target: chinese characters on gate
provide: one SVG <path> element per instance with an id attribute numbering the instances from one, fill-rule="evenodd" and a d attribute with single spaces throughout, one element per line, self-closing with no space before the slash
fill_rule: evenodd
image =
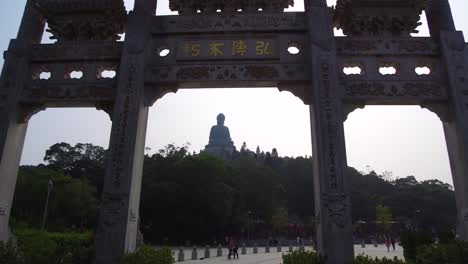
<path id="1" fill-rule="evenodd" d="M 179 52 L 179 58 L 186 59 L 221 59 L 238 58 L 243 59 L 254 58 L 258 59 L 263 57 L 267 58 L 275 56 L 274 43 L 272 40 L 250 40 L 235 39 L 231 40 L 224 40 L 202 41 L 184 41 L 182 42 L 181 52 Z"/>

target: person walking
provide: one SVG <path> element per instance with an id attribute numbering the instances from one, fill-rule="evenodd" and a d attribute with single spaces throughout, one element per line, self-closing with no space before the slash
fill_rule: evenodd
<path id="1" fill-rule="evenodd" d="M 231 259 L 231 255 L 234 255 L 234 239 L 231 237 L 229 237 L 228 248 L 229 250 L 228 259 Z"/>
<path id="2" fill-rule="evenodd" d="M 234 239 L 233 244 L 234 244 L 233 249 L 233 256 L 235 260 L 237 256 L 237 259 L 239 259 L 238 249 L 239 247 L 238 248 L 238 244 L 237 240 Z"/>
<path id="3" fill-rule="evenodd" d="M 394 238 L 392 236 L 390 243 L 391 241 L 391 243 L 393 250 L 394 252 L 396 248 L 396 242 Z"/>
<path id="4" fill-rule="evenodd" d="M 387 251 L 390 252 L 390 240 L 387 236 L 385 239 L 385 244 L 387 248 Z"/>

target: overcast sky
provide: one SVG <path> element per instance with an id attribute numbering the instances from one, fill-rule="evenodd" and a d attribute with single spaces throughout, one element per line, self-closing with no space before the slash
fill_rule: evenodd
<path id="1" fill-rule="evenodd" d="M 281 156 L 296 156 L 311 155 L 310 120 L 308 106 L 289 92 L 280 92 L 275 88 L 211 89 L 181 90 L 175 94 L 166 95 L 153 106 L 150 111 L 146 145 L 154 151 L 170 143 L 181 145 L 187 142 L 191 142 L 191 150 L 198 151 L 207 145 L 210 127 L 216 123 L 216 115 L 221 112 L 226 115 L 226 124 L 230 129 L 232 138 L 238 149 L 245 140 L 250 149 L 255 149 L 258 144 L 262 150 L 267 151 L 277 148 Z M 416 106 L 369 106 L 362 110 L 357 110 L 350 114 L 345 126 L 348 165 L 365 172 L 370 168 L 380 173 L 384 171 L 392 171 L 394 177 L 404 177 L 412 174 L 419 180 L 436 179 L 452 183 L 447 151 L 441 122 L 435 114 Z M 88 142 L 106 147 L 109 141 L 111 122 L 106 113 L 92 109 L 60 109 L 47 109 L 35 115 L 30 121 L 21 163 L 24 165 L 41 163 L 46 149 L 55 142 Z M 0 13 L 0 49 L 5 50 L 8 45 L 8 41 L 16 36 L 24 5 L 26 0 L 4 0 Z M 450 0 L 457 28 L 468 35 L 468 20 L 466 16 L 468 5 L 467 0 Z M 157 15 L 169 15 L 168 0 L 159 0 Z M 292 10 L 303 11 L 303 1 L 296 1 L 296 5 Z M 129 10 L 133 7 L 133 0 L 127 0 L 126 5 Z M 427 30 L 423 25 L 421 35 L 427 35 Z"/>

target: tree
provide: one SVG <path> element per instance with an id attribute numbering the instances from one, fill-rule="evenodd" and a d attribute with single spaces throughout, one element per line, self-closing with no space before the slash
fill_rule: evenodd
<path id="1" fill-rule="evenodd" d="M 271 155 L 273 159 L 274 158 L 278 158 L 279 156 L 278 152 L 276 148 L 273 148 L 272 151 Z"/>
<path id="2" fill-rule="evenodd" d="M 276 232 L 279 232 L 281 228 L 286 226 L 288 223 L 288 212 L 286 208 L 282 207 L 279 207 L 275 209 L 271 219 L 271 223 L 273 227 Z"/>
<path id="3" fill-rule="evenodd" d="M 389 171 L 384 171 L 382 174 L 382 179 L 383 179 L 388 182 L 391 182 L 393 179 L 393 172 Z"/>
<path id="4" fill-rule="evenodd" d="M 257 147 L 255 156 L 237 155 L 231 160 L 221 160 L 206 154 L 189 154 L 188 145 L 178 146 L 171 144 L 151 155 L 145 155 L 140 210 L 141 227 L 147 240 L 152 243 L 161 243 L 166 236 L 172 244 L 180 244 L 190 240 L 197 243 L 212 243 L 216 238 L 219 242 L 227 233 L 240 237 L 248 222 L 248 212 L 254 212 L 256 222 L 271 223 L 274 228 L 279 228 L 286 218 L 290 222 L 305 226 L 310 231 L 307 235 L 312 235 L 313 226 L 305 224 L 310 222 L 310 216 L 314 215 L 314 204 L 310 202 L 314 196 L 313 169 L 312 157 L 280 157 L 275 150 L 265 154 Z M 56 187 L 51 195 L 51 205 L 53 212 L 48 223 L 54 228 L 68 228 L 72 226 L 80 226 L 83 221 L 87 227 L 95 227 L 94 218 L 95 204 L 102 188 L 106 149 L 90 144 L 75 144 L 59 143 L 50 147 L 46 154 L 47 165 L 24 167 L 20 169 L 12 214 L 16 222 L 21 221 L 37 226 L 41 219 L 48 180 L 53 179 Z M 352 168 L 348 168 L 346 173 L 351 183 L 351 194 L 353 221 L 363 220 L 369 222 L 376 219 L 386 231 L 393 218 L 399 224 L 416 224 L 422 230 L 449 231 L 455 228 L 456 218 L 455 197 L 452 186 L 437 180 L 419 182 L 412 176 L 390 181 L 385 172 L 382 177 L 370 169 L 366 175 Z M 438 218 L 433 217 L 433 212 L 438 212 Z"/>
<path id="5" fill-rule="evenodd" d="M 246 142 L 243 142 L 242 146 L 240 150 L 241 153 L 245 153 L 247 150 L 247 146 Z"/>
<path id="6" fill-rule="evenodd" d="M 387 207 L 379 204 L 379 205 L 376 206 L 376 222 L 382 226 L 384 231 L 387 232 L 388 232 L 391 226 L 392 217 L 390 209 Z"/>
<path id="7" fill-rule="evenodd" d="M 47 167 L 54 170 L 61 171 L 66 175 L 73 178 L 88 179 L 97 189 L 97 194 L 99 198 L 103 188 L 105 171 L 106 150 L 104 148 L 88 143 L 85 144 L 79 143 L 74 146 L 63 142 L 52 145 L 46 152 L 44 159 L 47 163 Z"/>
<path id="8" fill-rule="evenodd" d="M 75 150 L 70 144 L 62 142 L 55 144 L 48 149 L 43 160 L 48 163 L 49 167 L 55 169 L 60 169 L 67 173 L 68 173 L 72 170 L 80 156 L 80 153 Z"/>
<path id="9" fill-rule="evenodd" d="M 54 186 L 50 194 L 47 227 L 51 230 L 62 230 L 74 227 L 90 227 L 95 224 L 97 205 L 96 192 L 95 187 L 90 185 L 88 181 L 64 176 L 62 172 L 55 171 L 44 167 L 22 166 L 19 172 L 14 199 L 12 211 L 12 217 L 17 221 L 23 222 L 30 226 L 36 227 L 40 227 L 43 214 L 44 206 L 47 195 L 47 188 L 49 180 L 53 180 Z"/>

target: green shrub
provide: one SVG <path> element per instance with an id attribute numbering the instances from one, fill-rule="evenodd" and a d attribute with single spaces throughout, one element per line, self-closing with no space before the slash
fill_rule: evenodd
<path id="1" fill-rule="evenodd" d="M 420 246 L 417 250 L 416 261 L 415 259 L 416 264 L 464 264 L 468 263 L 468 243 L 459 241 L 452 241 L 451 243 L 443 244 L 436 244 Z"/>
<path id="2" fill-rule="evenodd" d="M 168 248 L 156 249 L 150 246 L 142 246 L 137 251 L 128 254 L 124 256 L 120 262 L 122 264 L 172 264 L 176 261 L 172 255 L 172 251 Z"/>
<path id="3" fill-rule="evenodd" d="M 323 264 L 325 263 L 325 259 L 316 253 L 314 252 L 302 250 L 296 250 L 288 254 L 284 255 L 283 256 L 283 264 Z"/>
<path id="4" fill-rule="evenodd" d="M 429 245 L 431 244 L 435 241 L 430 233 L 422 232 L 406 231 L 402 233 L 401 240 L 401 244 L 404 250 L 404 256 L 406 260 L 415 260 L 417 251 L 417 248 L 424 245 Z"/>
<path id="5" fill-rule="evenodd" d="M 83 264 L 92 263 L 94 258 L 94 241 L 91 233 L 80 234 L 74 233 L 49 233 L 44 231 L 34 230 L 19 230 L 14 233 L 18 240 L 18 247 L 23 256 L 25 264 L 49 264 L 53 263 L 68 264 Z"/>
<path id="6" fill-rule="evenodd" d="M 388 259 L 384 257 L 385 258 L 380 259 L 376 258 L 372 258 L 368 256 L 364 255 L 357 255 L 353 263 L 354 264 L 405 264 L 405 261 L 401 260 L 395 257 L 394 259 Z"/>
<path id="7" fill-rule="evenodd" d="M 2 264 L 23 264 L 24 262 L 21 256 L 11 240 L 7 242 L 0 241 L 0 260 Z"/>
<path id="8" fill-rule="evenodd" d="M 452 232 L 439 232 L 438 235 L 439 243 L 443 244 L 447 244 L 453 242 L 455 239 L 455 234 Z"/>

